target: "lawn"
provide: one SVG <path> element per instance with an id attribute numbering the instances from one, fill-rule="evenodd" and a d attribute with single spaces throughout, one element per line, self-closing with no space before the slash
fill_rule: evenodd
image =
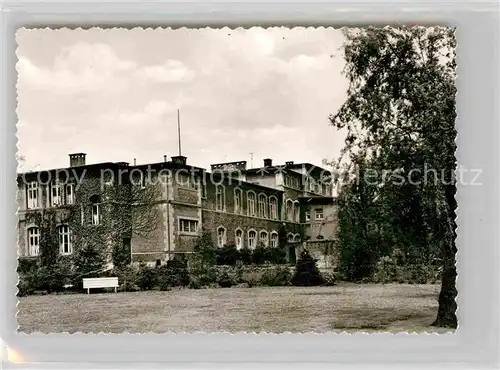
<path id="1" fill-rule="evenodd" d="M 210 332 L 218 331 L 237 332 L 293 332 L 358 331 L 444 331 L 429 326 L 437 315 L 439 285 L 375 284 L 341 284 L 331 287 L 313 287 L 309 288 L 289 287 L 230 288 L 222 289 L 157 291 L 128 293 L 80 294 L 33 296 L 20 298 L 18 320 L 20 332 L 108 332 L 119 333 L 124 331 L 133 332 L 199 331 Z"/>

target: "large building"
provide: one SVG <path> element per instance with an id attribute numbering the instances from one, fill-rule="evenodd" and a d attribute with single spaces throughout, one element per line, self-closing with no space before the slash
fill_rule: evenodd
<path id="1" fill-rule="evenodd" d="M 86 153 L 70 154 L 70 166 L 66 168 L 18 174 L 19 253 L 21 257 L 38 257 L 43 240 L 58 246 L 58 254 L 68 257 L 90 246 L 97 248 L 111 265 L 113 249 L 122 248 L 130 251 L 132 260 L 159 264 L 175 256 L 192 253 L 196 240 L 204 232 L 209 232 L 217 246 L 232 244 L 239 248 L 254 248 L 259 244 L 273 247 L 279 244 L 279 230 L 286 232 L 288 257 L 292 262 L 295 258 L 296 248 L 304 246 L 319 251 L 325 255 L 324 264 L 328 264 L 328 248 L 337 236 L 337 214 L 335 200 L 332 194 L 331 173 L 325 169 L 306 163 L 287 162 L 280 166 L 273 165 L 271 158 L 264 160 L 263 167 L 247 169 L 245 161 L 215 164 L 208 170 L 188 165 L 186 157 L 176 156 L 157 163 L 134 165 L 125 162 L 86 164 Z"/>

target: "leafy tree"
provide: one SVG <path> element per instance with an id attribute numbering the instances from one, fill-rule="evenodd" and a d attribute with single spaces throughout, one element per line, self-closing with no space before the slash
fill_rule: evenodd
<path id="1" fill-rule="evenodd" d="M 316 260 L 312 258 L 312 257 L 307 250 L 303 250 L 296 264 L 296 269 L 291 281 L 292 285 L 297 286 L 314 286 L 321 285 L 323 281 L 322 276 L 318 269 L 316 265 Z"/>
<path id="2" fill-rule="evenodd" d="M 339 216 L 341 259 L 348 274 L 358 277 L 369 274 L 379 256 L 389 254 L 392 248 L 402 249 L 409 264 L 429 263 L 438 256 L 443 260 L 442 282 L 437 319 L 434 324 L 440 326 L 457 327 L 456 319 L 455 214 L 456 207 L 454 173 L 455 167 L 455 93 L 455 50 L 456 42 L 453 29 L 436 27 L 430 28 L 417 27 L 377 28 L 372 27 L 347 31 L 344 53 L 346 63 L 345 74 L 349 82 L 346 102 L 330 119 L 334 127 L 347 133 L 344 150 L 336 165 L 340 175 L 336 181 L 342 181 Z M 359 271 L 354 271 L 357 260 L 360 264 Z"/>

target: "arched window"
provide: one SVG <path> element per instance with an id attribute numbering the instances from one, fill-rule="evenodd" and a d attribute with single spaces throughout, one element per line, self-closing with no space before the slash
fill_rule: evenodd
<path id="1" fill-rule="evenodd" d="M 274 231 L 271 233 L 271 237 L 270 239 L 271 243 L 271 247 L 275 248 L 278 247 L 278 233 Z"/>
<path id="2" fill-rule="evenodd" d="M 293 201 L 289 199 L 286 202 L 286 217 L 288 221 L 293 221 Z"/>
<path id="3" fill-rule="evenodd" d="M 277 204 L 277 198 L 274 196 L 270 196 L 269 201 L 269 206 L 270 218 L 275 220 L 278 219 Z"/>
<path id="4" fill-rule="evenodd" d="M 235 244 L 237 249 L 241 249 L 243 246 L 243 232 L 241 229 L 237 229 L 235 232 Z"/>
<path id="5" fill-rule="evenodd" d="M 256 241 L 257 235 L 256 231 L 252 230 L 251 229 L 248 233 L 248 246 L 250 249 L 254 249 L 256 246 Z"/>
<path id="6" fill-rule="evenodd" d="M 242 213 L 242 193 L 241 189 L 237 188 L 234 191 L 234 213 L 238 214 Z"/>
<path id="7" fill-rule="evenodd" d="M 269 239 L 267 231 L 261 231 L 259 236 L 259 240 L 266 248 L 269 244 Z"/>
<path id="8" fill-rule="evenodd" d="M 226 243 L 226 229 L 223 227 L 219 227 L 217 230 L 217 243 L 219 247 L 223 247 Z"/>
<path id="9" fill-rule="evenodd" d="M 259 197 L 259 217 L 264 218 L 268 217 L 267 216 L 267 209 L 266 211 L 267 205 L 267 198 L 264 194 L 260 194 Z"/>
<path id="10" fill-rule="evenodd" d="M 37 227 L 32 227 L 27 229 L 28 237 L 28 252 L 29 256 L 36 256 L 39 254 L 40 236 L 40 229 Z"/>
<path id="11" fill-rule="evenodd" d="M 296 242 L 300 242 L 300 236 L 299 234 L 295 234 L 293 238 L 293 242 L 298 243 Z"/>
<path id="12" fill-rule="evenodd" d="M 256 195 L 254 192 L 250 191 L 247 195 L 247 199 L 248 215 L 251 216 L 255 216 L 256 214 Z"/>
<path id="13" fill-rule="evenodd" d="M 292 233 L 288 233 L 287 236 L 287 240 L 289 243 L 293 243 L 294 239 L 294 235 Z"/>
<path id="14" fill-rule="evenodd" d="M 298 223 L 299 221 L 300 223 L 300 208 L 299 203 L 300 202 L 296 201 L 294 203 L 294 216 L 293 220 Z"/>
<path id="15" fill-rule="evenodd" d="M 71 254 L 72 252 L 71 232 L 69 226 L 67 225 L 60 225 L 58 228 L 60 253 L 65 255 L 67 254 Z"/>
<path id="16" fill-rule="evenodd" d="M 224 187 L 221 185 L 217 185 L 216 188 L 216 210 L 219 211 L 224 211 L 225 209 L 225 200 Z"/>
<path id="17" fill-rule="evenodd" d="M 92 220 L 92 225 L 100 225 L 102 220 L 101 209 L 101 200 L 99 196 L 98 195 L 94 195 L 90 197 L 90 201 L 92 205 L 91 214 L 92 212 L 91 222 Z"/>

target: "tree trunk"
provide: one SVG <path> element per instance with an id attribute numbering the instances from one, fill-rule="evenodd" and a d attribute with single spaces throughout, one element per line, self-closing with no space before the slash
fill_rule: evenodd
<path id="1" fill-rule="evenodd" d="M 456 266 L 456 246 L 454 240 L 455 233 L 453 228 L 454 220 L 451 220 L 448 216 L 448 223 L 453 235 L 443 242 L 443 261 L 442 284 L 438 302 L 439 302 L 438 314 L 436 319 L 433 323 L 432 326 L 446 327 L 456 329 L 457 327 L 457 320 L 456 313 L 457 305 L 455 300 L 457 295 L 456 282 L 457 273 Z"/>

